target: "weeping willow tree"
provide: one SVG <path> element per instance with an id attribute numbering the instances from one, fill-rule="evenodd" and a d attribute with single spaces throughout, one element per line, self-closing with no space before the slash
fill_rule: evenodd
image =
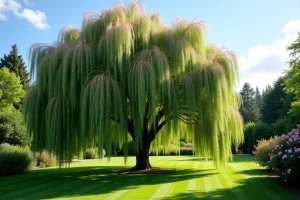
<path id="1" fill-rule="evenodd" d="M 55 44 L 33 44 L 29 50 L 31 70 L 31 74 L 36 81 L 26 95 L 24 107 L 25 117 L 28 129 L 33 138 L 33 150 L 38 151 L 44 148 L 56 154 L 61 164 L 65 160 L 69 160 L 89 148 L 97 146 L 101 157 L 103 147 L 110 157 L 112 146 L 120 146 L 124 151 L 126 161 L 127 143 L 133 139 L 137 152 L 135 170 L 152 168 L 149 161 L 149 152 L 157 153 L 163 144 L 165 153 L 170 145 L 178 145 L 181 138 L 193 142 L 195 154 L 212 158 L 217 167 L 223 164 L 231 157 L 231 146 L 240 144 L 243 140 L 243 132 L 242 121 L 239 111 L 240 98 L 234 89 L 238 81 L 239 74 L 236 56 L 227 49 L 205 44 L 206 27 L 202 22 L 175 20 L 171 26 L 164 25 L 161 16 L 157 14 L 146 14 L 144 7 L 140 3 L 132 2 L 127 9 L 121 4 L 100 13 L 89 13 L 84 16 L 81 30 L 71 27 L 67 27 L 62 29 Z"/>

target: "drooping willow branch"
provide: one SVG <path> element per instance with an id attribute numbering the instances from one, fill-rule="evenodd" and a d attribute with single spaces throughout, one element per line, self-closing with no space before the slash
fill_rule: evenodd
<path id="1" fill-rule="evenodd" d="M 49 151 L 56 153 L 61 164 L 65 158 L 69 158 L 91 147 L 106 148 L 108 157 L 111 155 L 111 145 L 117 144 L 124 149 L 125 157 L 129 140 L 128 133 L 134 141 L 136 148 L 140 149 L 141 140 L 151 139 L 151 151 L 156 152 L 162 148 L 166 151 L 172 145 L 179 145 L 180 138 L 193 142 L 195 153 L 199 155 L 211 156 L 217 166 L 225 162 L 230 157 L 232 144 L 239 145 L 243 140 L 243 123 L 238 111 L 240 103 L 239 95 L 234 91 L 239 77 L 239 66 L 235 55 L 226 49 L 206 44 L 206 29 L 204 23 L 184 20 L 177 20 L 169 27 L 164 25 L 161 16 L 157 14 L 148 15 L 136 2 L 132 2 L 128 9 L 121 5 L 117 5 L 100 13 L 89 13 L 84 17 L 81 29 L 70 27 L 64 28 L 59 35 L 59 41 L 53 45 L 43 44 L 33 44 L 29 51 L 31 76 L 36 78 L 35 84 L 27 94 L 24 104 L 24 113 L 28 129 L 33 137 L 33 148 L 38 151 L 45 148 Z"/>

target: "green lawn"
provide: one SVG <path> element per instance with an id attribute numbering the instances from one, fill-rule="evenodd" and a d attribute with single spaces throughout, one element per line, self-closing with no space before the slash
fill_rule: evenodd
<path id="1" fill-rule="evenodd" d="M 224 172 L 220 173 L 213 169 L 212 162 L 208 162 L 202 161 L 198 158 L 190 156 L 159 156 L 157 157 L 151 157 L 151 162 L 154 167 L 169 167 L 176 168 L 178 172 L 171 174 L 133 175 L 122 175 L 109 173 L 110 170 L 124 167 L 123 158 L 119 157 L 113 157 L 109 163 L 104 159 L 101 161 L 97 160 L 87 160 L 71 164 L 71 167 L 62 169 L 52 168 L 37 170 L 21 175 L 9 177 L 0 177 L 0 200 L 25 199 L 119 199 L 125 200 L 156 199 L 253 199 L 257 200 L 278 199 L 292 200 L 297 198 L 291 195 L 281 188 L 266 175 L 264 170 L 255 164 L 252 157 L 248 156 L 235 156 L 234 161 L 228 164 Z M 134 165 L 135 157 L 129 157 L 128 167 Z"/>

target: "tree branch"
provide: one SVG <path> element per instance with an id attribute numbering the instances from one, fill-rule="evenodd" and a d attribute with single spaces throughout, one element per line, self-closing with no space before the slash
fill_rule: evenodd
<path id="1" fill-rule="evenodd" d="M 130 119 L 128 119 L 128 131 L 131 136 L 134 141 L 135 139 L 134 124 L 132 120 Z"/>
<path id="2" fill-rule="evenodd" d="M 195 119 L 187 119 L 185 118 L 181 115 L 179 115 L 178 118 L 183 122 L 186 124 L 193 124 L 200 125 L 198 121 Z M 193 122 L 188 122 L 188 121 L 192 121 Z"/>
<path id="3" fill-rule="evenodd" d="M 134 126 L 134 124 L 132 120 L 128 118 L 128 132 L 131 136 L 133 140 L 135 139 Z M 120 124 L 120 121 L 116 119 L 112 116 L 111 115 L 111 120 L 115 121 Z"/>

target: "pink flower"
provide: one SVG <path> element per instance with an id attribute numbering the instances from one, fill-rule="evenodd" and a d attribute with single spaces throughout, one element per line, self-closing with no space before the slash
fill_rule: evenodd
<path id="1" fill-rule="evenodd" d="M 281 155 L 282 154 L 281 150 L 278 154 L 279 155 Z"/>
<path id="2" fill-rule="evenodd" d="M 290 137 L 289 142 L 293 142 L 293 139 L 291 138 Z"/>
<path id="3" fill-rule="evenodd" d="M 289 169 L 288 168 L 287 173 L 290 173 L 291 171 L 291 169 Z"/>
<path id="4" fill-rule="evenodd" d="M 289 148 L 288 153 L 292 153 L 292 149 L 290 149 Z"/>
<path id="5" fill-rule="evenodd" d="M 287 155 L 285 155 L 281 157 L 283 158 L 281 159 L 286 159 L 287 157 Z"/>

